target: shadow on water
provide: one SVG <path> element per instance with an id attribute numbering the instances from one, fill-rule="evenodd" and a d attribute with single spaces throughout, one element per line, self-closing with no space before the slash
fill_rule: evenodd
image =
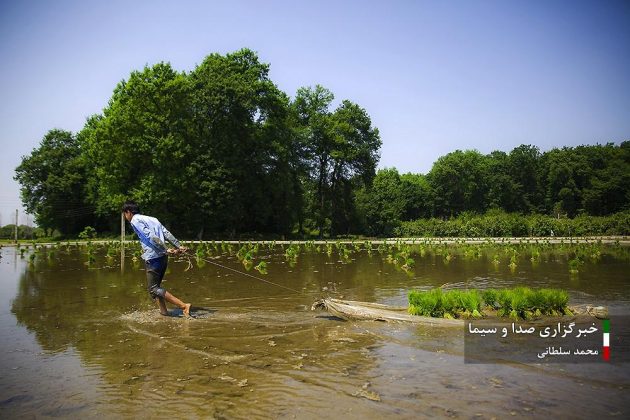
<path id="1" fill-rule="evenodd" d="M 5 299 L 11 310 L 2 317 L 4 335 L 34 336 L 36 344 L 22 344 L 27 351 L 20 353 L 9 343 L 0 344 L 0 350 L 11 354 L 17 366 L 30 365 L 2 380 L 5 389 L 0 395 L 0 405 L 9 413 L 25 415 L 94 416 L 112 411 L 123 417 L 163 416 L 175 409 L 186 417 L 311 417 L 340 414 L 371 418 L 396 415 L 406 417 L 457 416 L 503 417 L 509 415 L 608 415 L 623 411 L 621 402 L 630 382 L 627 368 L 589 367 L 581 374 L 579 366 L 536 368 L 506 365 L 465 365 L 462 360 L 463 331 L 446 331 L 399 324 L 346 321 L 308 308 L 316 299 L 329 295 L 348 299 L 404 305 L 408 290 L 450 285 L 454 287 L 498 287 L 523 283 L 569 288 L 572 298 L 614 304 L 628 310 L 627 262 L 603 258 L 599 266 L 583 267 L 577 282 L 567 272 L 566 261 L 551 259 L 535 265 L 522 261 L 514 271 L 483 258 L 472 261 L 457 257 L 448 263 L 434 254 L 417 257 L 414 270 L 404 273 L 375 252 L 372 257 L 356 251 L 349 262 L 321 253 L 302 253 L 295 266 L 288 265 L 281 250 L 264 255 L 269 267 L 265 279 L 301 291 L 296 294 L 210 265 L 187 270 L 187 261 L 171 261 L 163 286 L 192 305 L 192 319 L 185 319 L 180 309 L 169 308 L 169 316 L 161 316 L 145 290 L 142 265 L 127 264 L 124 271 L 101 250 L 93 264 L 86 266 L 84 249 L 57 251 L 54 261 L 39 257 L 31 264 L 15 259 L 12 274 L 2 273 L 16 291 Z M 245 270 L 235 257 L 224 253 L 215 260 L 234 269 Z M 64 377 L 67 389 L 53 390 L 59 379 L 40 380 L 47 369 L 53 369 L 46 378 Z M 461 391 L 456 400 L 449 396 L 451 391 Z M 50 361 L 63 368 L 61 373 L 54 370 Z"/>

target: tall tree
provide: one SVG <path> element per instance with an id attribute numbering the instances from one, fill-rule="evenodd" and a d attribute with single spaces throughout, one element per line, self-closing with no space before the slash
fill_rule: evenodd
<path id="1" fill-rule="evenodd" d="M 373 127 L 367 112 L 356 104 L 345 99 L 334 112 L 329 111 L 334 95 L 327 89 L 318 85 L 313 88 L 299 88 L 293 105 L 297 113 L 301 127 L 302 144 L 304 144 L 304 157 L 309 173 L 307 188 L 311 188 L 310 212 L 321 237 L 325 232 L 335 235 L 342 233 L 348 233 L 355 215 L 354 200 L 354 190 L 358 187 L 370 182 L 374 175 L 379 156 L 378 152 L 381 142 L 378 129 Z"/>
<path id="2" fill-rule="evenodd" d="M 428 179 L 435 194 L 435 202 L 436 214 L 442 216 L 453 216 L 465 211 L 483 212 L 486 208 L 485 199 L 487 188 L 487 170 L 485 157 L 475 150 L 464 151 L 458 150 L 437 159 L 428 175 Z"/>
<path id="3" fill-rule="evenodd" d="M 433 216 L 434 206 L 434 194 L 428 181 L 426 176 L 421 174 L 416 174 L 409 173 L 401 175 L 401 192 L 405 202 L 405 209 L 400 220 L 405 221 L 414 220 L 420 218 L 428 218 Z"/>
<path id="4" fill-rule="evenodd" d="M 512 175 L 510 158 L 505 152 L 497 151 L 493 151 L 487 158 L 488 165 L 487 178 L 488 191 L 486 198 L 486 204 L 488 208 L 502 209 L 509 212 L 512 212 L 521 210 L 519 194 L 521 189 L 520 185 L 514 179 Z"/>
<path id="5" fill-rule="evenodd" d="M 44 136 L 38 148 L 34 149 L 29 156 L 23 156 L 20 164 L 16 169 L 15 179 L 21 184 L 21 198 L 24 206 L 29 213 L 34 214 L 37 225 L 44 229 L 58 230 L 64 234 L 74 234 L 82 230 L 88 224 L 94 225 L 96 221 L 93 215 L 94 208 L 85 202 L 86 169 L 76 137 L 68 131 L 53 129 Z"/>
<path id="6" fill-rule="evenodd" d="M 225 56 L 211 54 L 190 74 L 192 93 L 191 108 L 193 112 L 194 142 L 197 153 L 191 164 L 191 176 L 197 180 L 196 193 L 204 226 L 211 230 L 248 231 L 277 227 L 288 234 L 298 214 L 294 207 L 300 202 L 296 171 L 295 134 L 290 126 L 291 116 L 288 110 L 288 98 L 268 79 L 269 65 L 260 62 L 256 54 L 250 50 L 245 49 Z"/>
<path id="7" fill-rule="evenodd" d="M 344 100 L 331 116 L 332 122 L 333 146 L 330 154 L 331 162 L 330 184 L 331 220 L 331 235 L 349 234 L 355 212 L 353 191 L 358 187 L 369 184 L 374 177 L 379 156 L 378 152 L 381 142 L 378 129 L 373 127 L 369 116 L 365 110 L 352 102 Z"/>
<path id="8" fill-rule="evenodd" d="M 317 84 L 315 88 L 305 87 L 298 89 L 293 105 L 299 121 L 301 142 L 304 146 L 304 156 L 305 165 L 309 175 L 305 182 L 308 190 L 307 194 L 310 198 L 308 205 L 308 212 L 314 220 L 320 236 L 323 236 L 327 218 L 329 222 L 330 204 L 327 199 L 329 183 L 328 177 L 330 170 L 333 141 L 331 114 L 329 108 L 334 98 L 332 92 Z"/>
<path id="9" fill-rule="evenodd" d="M 408 204 L 403 192 L 403 187 L 400 175 L 395 168 L 386 168 L 378 171 L 369 187 L 365 187 L 357 191 L 357 202 L 363 221 L 365 234 L 376 236 L 388 236 L 392 234 L 394 228 L 399 225 Z"/>
<path id="10" fill-rule="evenodd" d="M 196 151 L 189 142 L 190 134 L 188 99 L 189 89 L 185 75 L 174 71 L 168 63 L 160 63 L 131 73 L 129 79 L 118 84 L 109 103 L 102 116 L 91 117 L 79 136 L 90 168 L 89 186 L 90 197 L 100 215 L 112 217 L 120 212 L 120 207 L 125 198 L 134 198 L 145 208 L 162 219 L 167 224 L 183 225 L 186 221 L 181 218 L 191 202 L 194 181 L 189 176 L 187 165 L 192 159 Z"/>
<path id="11" fill-rule="evenodd" d="M 509 154 L 510 175 L 514 184 L 516 202 L 513 210 L 525 213 L 539 212 L 543 210 L 544 202 L 544 194 L 541 185 L 541 154 L 539 150 L 536 146 L 528 145 L 522 145 L 513 149 Z"/>
<path id="12" fill-rule="evenodd" d="M 583 207 L 586 212 L 593 215 L 605 215 L 630 209 L 630 141 L 625 141 L 618 148 L 610 143 L 603 146 L 578 147 L 577 150 L 585 155 L 592 172 L 589 182 L 582 191 Z"/>

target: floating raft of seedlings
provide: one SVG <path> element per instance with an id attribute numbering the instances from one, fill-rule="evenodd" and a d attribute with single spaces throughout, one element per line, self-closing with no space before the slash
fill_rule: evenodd
<path id="1" fill-rule="evenodd" d="M 315 302 L 312 306 L 312 310 L 320 309 L 325 310 L 332 315 L 345 320 L 355 321 L 356 320 L 367 320 L 387 322 L 405 322 L 423 325 L 447 327 L 463 327 L 466 319 L 453 319 L 414 315 L 408 314 L 408 307 L 392 306 L 374 303 L 338 299 L 330 298 L 325 298 Z M 608 312 L 606 307 L 589 305 L 583 304 L 569 307 L 574 316 L 580 316 L 587 315 L 602 319 L 608 318 Z"/>

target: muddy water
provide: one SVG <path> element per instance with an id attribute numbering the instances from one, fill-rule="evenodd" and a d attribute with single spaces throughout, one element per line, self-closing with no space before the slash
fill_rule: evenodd
<path id="1" fill-rule="evenodd" d="M 281 250 L 260 251 L 256 259 L 268 261 L 268 275 L 248 272 L 285 288 L 242 276 L 208 263 L 187 270 L 188 261 L 171 261 L 164 286 L 175 295 L 193 303 L 195 319 L 183 319 L 175 308 L 169 317 L 160 316 L 144 289 L 144 271 L 128 257 L 122 270 L 119 257 L 106 259 L 104 249 L 97 252 L 95 262 L 87 267 L 85 249 L 63 247 L 52 255 L 39 251 L 34 262 L 14 248 L 0 249 L 0 355 L 0 417 L 129 417 L 242 418 L 311 418 L 334 415 L 368 418 L 478 417 L 485 418 L 559 416 L 563 417 L 628 416 L 627 396 L 630 385 L 630 370 L 627 364 L 565 364 L 561 365 L 463 364 L 463 331 L 371 322 L 345 322 L 309 309 L 314 300 L 327 295 L 365 301 L 404 305 L 410 288 L 451 287 L 498 287 L 518 284 L 561 287 L 570 290 L 572 303 L 595 303 L 609 305 L 613 313 L 630 313 L 629 260 L 604 254 L 599 262 L 583 264 L 578 275 L 569 275 L 566 256 L 551 254 L 534 263 L 523 257 L 514 271 L 504 261 L 496 267 L 486 256 L 472 261 L 458 255 L 448 263 L 439 255 L 416 256 L 416 266 L 410 274 L 395 268 L 375 252 L 370 258 L 365 251 L 355 253 L 347 264 L 323 253 L 302 253 L 293 267 L 286 263 Z M 243 271 L 235 256 L 216 254 L 209 260 Z"/>

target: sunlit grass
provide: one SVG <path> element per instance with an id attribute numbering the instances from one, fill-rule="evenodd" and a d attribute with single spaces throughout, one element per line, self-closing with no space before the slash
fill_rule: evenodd
<path id="1" fill-rule="evenodd" d="M 477 318 L 483 316 L 484 312 L 497 310 L 499 316 L 515 319 L 530 319 L 542 316 L 551 316 L 570 315 L 571 313 L 567 306 L 569 299 L 567 291 L 557 289 L 533 289 L 526 287 L 518 287 L 509 289 L 461 290 L 442 291 L 439 287 L 428 291 L 411 291 L 408 296 L 409 302 L 409 313 L 423 316 L 453 318 Z"/>

